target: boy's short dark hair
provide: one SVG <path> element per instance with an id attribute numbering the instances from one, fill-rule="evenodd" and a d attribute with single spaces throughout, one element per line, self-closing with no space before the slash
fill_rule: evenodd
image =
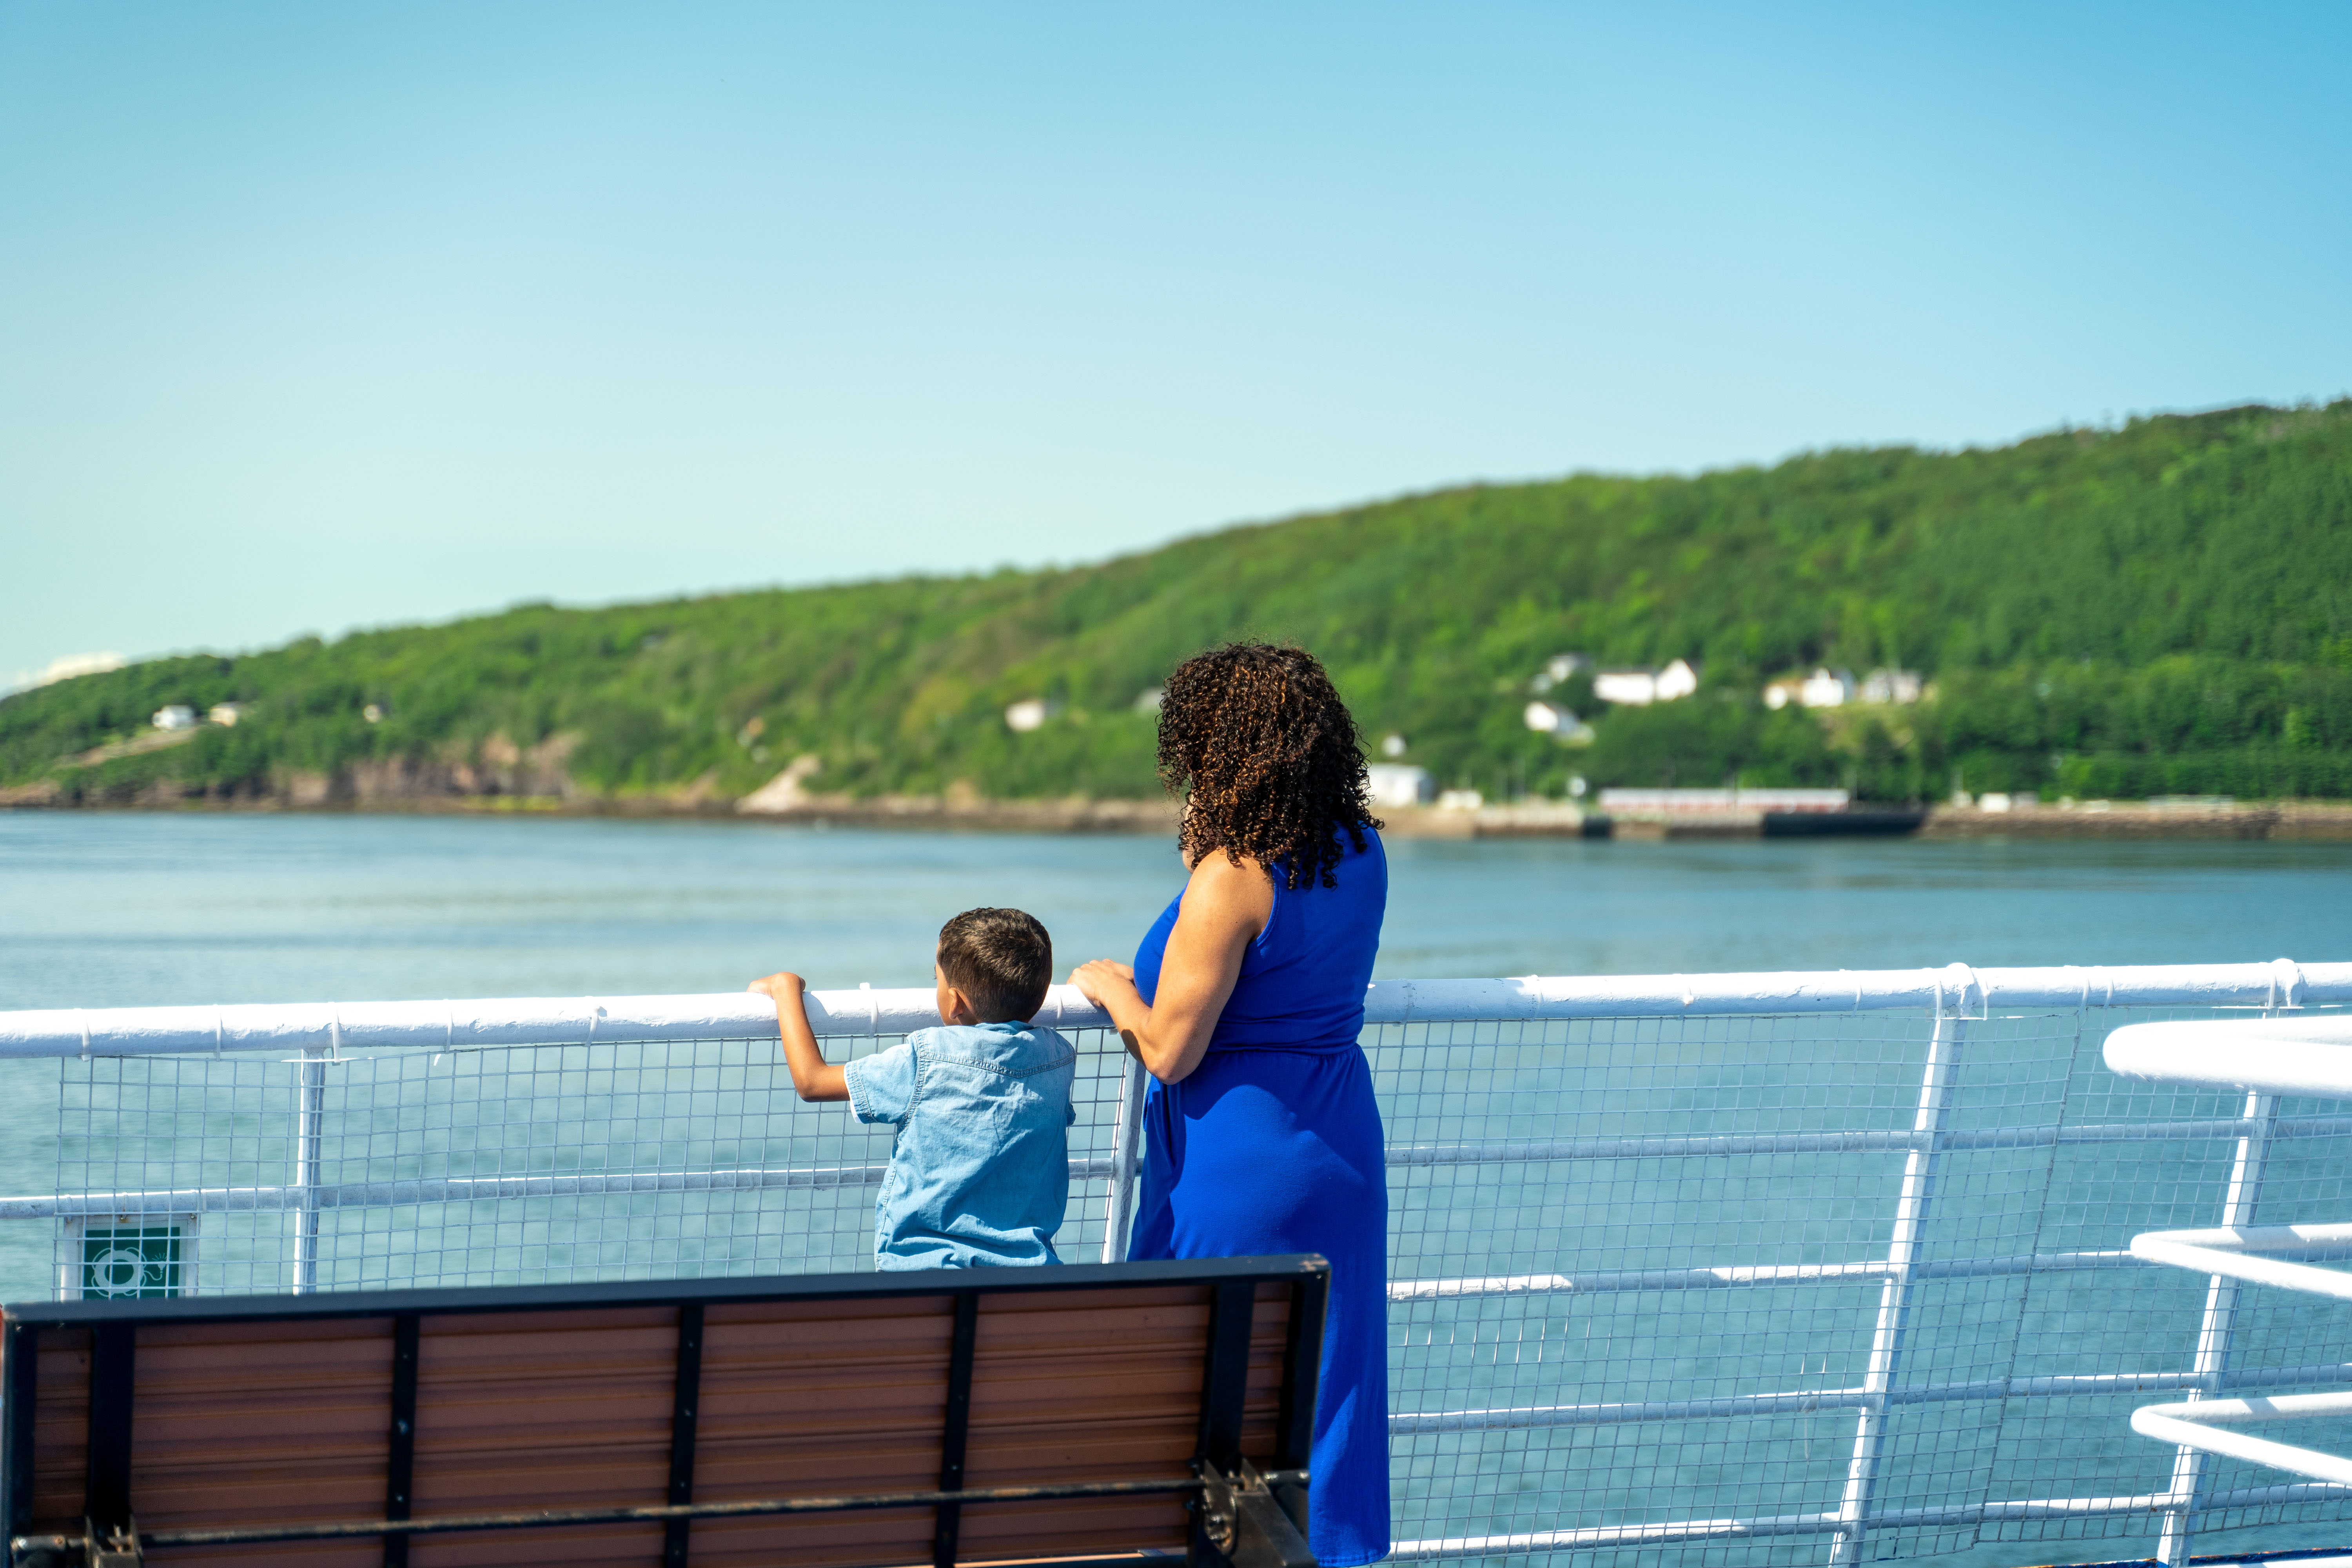
<path id="1" fill-rule="evenodd" d="M 1042 1006 L 1053 977 L 1052 940 L 1042 923 L 1027 913 L 1014 909 L 980 908 L 953 916 L 940 930 L 937 951 L 938 966 L 949 983 L 963 992 L 983 1022 L 1029 1021 Z"/>

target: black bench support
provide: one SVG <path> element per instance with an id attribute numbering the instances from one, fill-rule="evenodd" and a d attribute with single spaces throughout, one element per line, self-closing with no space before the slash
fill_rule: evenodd
<path id="1" fill-rule="evenodd" d="M 6 1376 L 5 1394 L 0 1396 L 7 1418 L 5 1430 L 0 1430 L 0 1486 L 5 1486 L 8 1500 L 6 1516 L 0 1523 L 10 1538 L 32 1528 L 35 1426 L 40 1329 L 36 1325 L 10 1322 L 5 1328 L 5 1348 L 0 1348 L 0 1363 L 5 1363 Z"/>
<path id="2" fill-rule="evenodd" d="M 1321 1332 L 1328 1303 L 1328 1276 L 1315 1275 L 1301 1279 L 1293 1288 L 1292 1310 L 1285 1349 L 1285 1365 L 1274 1467 L 1276 1471 L 1307 1471 L 1310 1465 L 1319 1383 Z M 1306 1486 L 1274 1481 L 1270 1489 L 1302 1536 L 1308 1531 L 1308 1493 Z"/>
<path id="3" fill-rule="evenodd" d="M 411 1518 L 421 1319 L 415 1313 L 404 1313 L 394 1318 L 394 1349 L 387 1452 L 385 1520 L 394 1521 Z M 410 1538 L 404 1534 L 387 1534 L 383 1542 L 383 1568 L 408 1568 Z"/>
<path id="4" fill-rule="evenodd" d="M 1236 1568 L 1313 1568 L 1304 1534 L 1305 1488 L 1285 1488 L 1297 1495 L 1296 1521 L 1240 1451 L 1257 1293 L 1255 1281 L 1220 1281 L 1213 1293 L 1198 1446 L 1193 1465 L 1205 1488 L 1192 1501 L 1192 1560 L 1196 1563 L 1232 1564 Z M 1285 1344 L 1286 1386 L 1305 1378 L 1303 1400 L 1288 1385 L 1278 1417 L 1279 1439 L 1286 1451 L 1295 1444 L 1302 1450 L 1295 1462 L 1285 1452 L 1283 1468 L 1304 1467 L 1311 1445 L 1315 1369 L 1301 1366 L 1303 1343 L 1295 1332 Z M 1293 1310 L 1307 1304 L 1305 1298 L 1293 1294 Z M 1319 1352 L 1319 1317 L 1315 1340 Z"/>
<path id="5" fill-rule="evenodd" d="M 962 1490 L 976 1346 L 978 1296 L 966 1290 L 955 1295 L 947 1394 L 941 1435 L 941 1465 L 939 1489 L 944 1493 Z M 937 1506 L 933 1555 L 934 1568 L 953 1568 L 960 1539 L 961 1503 L 944 1502 Z"/>
<path id="6" fill-rule="evenodd" d="M 100 1539 L 131 1524 L 131 1414 L 135 1374 L 135 1325 L 126 1321 L 102 1321 L 93 1325 L 88 1437 L 88 1479 L 84 1512 Z"/>
<path id="7" fill-rule="evenodd" d="M 705 1306 L 694 1300 L 679 1306 L 672 1429 L 667 1502 L 674 1507 L 691 1503 L 696 1445 L 696 1408 L 698 1404 Z M 675 1517 L 665 1525 L 664 1568 L 687 1568 L 689 1519 Z"/>

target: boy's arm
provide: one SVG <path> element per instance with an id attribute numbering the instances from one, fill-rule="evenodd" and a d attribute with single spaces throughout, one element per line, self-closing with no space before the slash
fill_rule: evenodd
<path id="1" fill-rule="evenodd" d="M 804 1101 L 841 1101 L 850 1098 L 844 1067 L 825 1063 L 807 1020 L 803 996 L 804 983 L 797 973 L 782 972 L 751 983 L 746 990 L 770 994 L 776 1006 L 782 1050 L 799 1098 Z"/>

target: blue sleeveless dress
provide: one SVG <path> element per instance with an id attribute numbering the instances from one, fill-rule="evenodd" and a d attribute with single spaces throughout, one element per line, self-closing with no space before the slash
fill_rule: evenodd
<path id="1" fill-rule="evenodd" d="M 1383 1134 L 1367 1062 L 1357 1042 L 1384 911 L 1388 872 L 1378 836 L 1367 828 L 1363 853 L 1349 852 L 1336 870 L 1338 887 L 1289 889 L 1276 877 L 1274 910 L 1263 933 L 1246 951 L 1237 984 L 1196 1071 L 1172 1086 L 1150 1081 L 1143 1117 L 1146 1142 L 1131 1258 L 1168 1258 L 1321 1252 L 1333 1268 L 1310 1466 L 1310 1545 L 1318 1563 L 1335 1568 L 1374 1563 L 1391 1550 L 1385 1310 L 1386 1197 Z M 1182 904 L 1179 894 L 1142 940 L 1134 965 L 1137 986 L 1147 1004 L 1155 997 L 1166 944 Z"/>

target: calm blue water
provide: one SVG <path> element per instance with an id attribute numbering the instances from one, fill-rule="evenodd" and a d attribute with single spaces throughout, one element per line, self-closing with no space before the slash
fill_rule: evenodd
<path id="1" fill-rule="evenodd" d="M 1146 839 L 827 831 L 749 824 L 372 817 L 0 814 L 0 1007 L 725 990 L 781 966 L 797 968 L 821 985 L 924 984 L 938 923 L 974 903 L 1019 904 L 1054 931 L 1062 968 L 1096 955 L 1124 956 L 1181 879 L 1170 843 Z M 2352 845 L 2006 843 L 1999 842 L 1442 843 L 1392 843 L 1392 899 L 1379 973 L 1387 977 L 1901 966 L 1963 961 L 1978 964 L 2352 959 Z M 0 1192 L 47 1193 L 56 1181 L 57 1065 L 0 1062 Z M 45 1225 L 0 1223 L 0 1299 L 47 1295 L 50 1239 Z M 2050 1560 L 2059 1542 L 1979 1550 L 2007 1561 Z M 2128 1542 L 2074 1542 L 2074 1558 L 2119 1555 Z M 1812 1465 L 1811 1424 L 1790 1432 Z"/>
<path id="2" fill-rule="evenodd" d="M 824 830 L 759 824 L 377 816 L 0 813 L 0 1008 L 531 994 L 618 994 L 729 989 L 782 966 L 824 985 L 923 985 L 937 926 L 956 910 L 985 902 L 1027 908 L 1053 931 L 1062 969 L 1099 954 L 1124 957 L 1181 880 L 1171 843 L 1157 838 Z M 1398 841 L 1391 844 L 1392 894 L 1378 973 L 1388 978 L 2016 963 L 2352 959 L 2352 844 L 1830 841 L 1666 843 Z M 49 1191 L 54 1173 L 54 1066 L 0 1063 L 0 1192 Z M 38 1290 L 47 1243 L 23 1249 L 0 1226 L 0 1298 Z"/>
<path id="3" fill-rule="evenodd" d="M 931 938 L 946 916 L 980 902 L 1024 906 L 1049 924 L 1064 967 L 1097 954 L 1124 956 L 1181 880 L 1171 842 L 1141 838 L 815 830 L 731 823 L 0 812 L 0 1007 L 726 990 L 786 964 L 823 984 L 927 984 Z M 2352 958 L 2352 844 L 1780 841 L 1676 843 L 1398 841 L 1381 975 L 1424 977 L 1832 967 Z"/>

